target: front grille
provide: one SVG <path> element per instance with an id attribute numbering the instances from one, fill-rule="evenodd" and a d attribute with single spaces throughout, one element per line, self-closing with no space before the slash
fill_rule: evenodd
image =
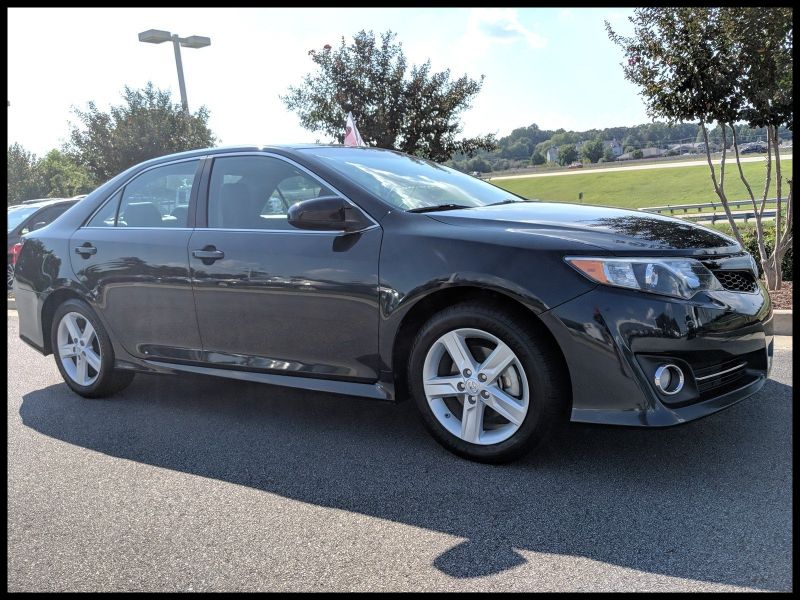
<path id="1" fill-rule="evenodd" d="M 716 270 L 714 273 L 715 277 L 719 280 L 724 289 L 731 291 L 751 293 L 757 291 L 757 284 L 752 272 L 748 271 L 736 271 Z"/>

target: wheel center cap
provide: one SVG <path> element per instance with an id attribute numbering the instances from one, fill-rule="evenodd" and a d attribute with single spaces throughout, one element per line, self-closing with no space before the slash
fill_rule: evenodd
<path id="1" fill-rule="evenodd" d="M 466 380 L 466 388 L 469 393 L 473 395 L 477 394 L 480 389 L 480 385 L 477 380 L 473 379 Z"/>

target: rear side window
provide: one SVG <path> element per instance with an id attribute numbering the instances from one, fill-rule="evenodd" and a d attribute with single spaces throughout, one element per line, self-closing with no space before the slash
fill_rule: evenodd
<path id="1" fill-rule="evenodd" d="M 292 229 L 287 222 L 288 208 L 299 201 L 335 194 L 317 179 L 283 160 L 264 156 L 239 156 L 215 159 L 210 180 L 208 208 L 208 227 L 213 228 L 242 229 Z"/>
<path id="2" fill-rule="evenodd" d="M 191 190 L 200 161 L 192 160 L 150 169 L 129 182 L 122 191 L 114 195 L 95 215 L 87 225 L 93 227 L 186 227 L 188 220 L 188 207 Z"/>
<path id="3" fill-rule="evenodd" d="M 87 224 L 88 227 L 114 227 L 115 225 L 116 213 L 122 193 L 121 191 L 115 194 L 92 218 Z"/>

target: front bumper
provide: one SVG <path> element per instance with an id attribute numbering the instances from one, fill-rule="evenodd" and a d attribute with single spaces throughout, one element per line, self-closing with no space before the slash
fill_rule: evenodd
<path id="1" fill-rule="evenodd" d="M 699 294 L 690 301 L 602 286 L 540 315 L 561 346 L 569 370 L 572 387 L 572 421 L 577 422 L 647 427 L 666 427 L 703 417 L 728 407 L 758 391 L 765 384 L 771 365 L 773 342 L 772 308 L 766 291 L 760 283 L 756 293 L 718 292 Z M 659 365 L 677 364 L 685 376 L 684 388 L 678 394 L 668 395 L 657 390 L 654 374 Z"/>

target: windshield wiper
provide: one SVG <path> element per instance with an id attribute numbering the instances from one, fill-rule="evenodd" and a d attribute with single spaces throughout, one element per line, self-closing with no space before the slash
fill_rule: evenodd
<path id="1" fill-rule="evenodd" d="M 521 199 L 509 199 L 502 201 L 485 205 L 488 206 L 493 206 L 509 204 L 516 203 L 521 203 L 530 202 L 532 201 L 527 199 L 523 199 L 519 198 Z"/>
<path id="2" fill-rule="evenodd" d="M 434 212 L 439 211 L 453 210 L 457 209 L 474 208 L 469 206 L 454 204 L 445 204 L 415 208 L 407 210 L 407 212 L 414 213 Z"/>

